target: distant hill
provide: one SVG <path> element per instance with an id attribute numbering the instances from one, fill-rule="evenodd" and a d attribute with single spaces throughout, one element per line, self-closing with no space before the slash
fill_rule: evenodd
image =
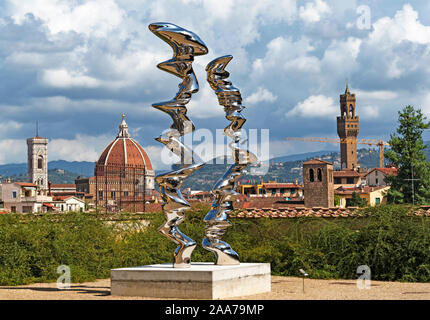
<path id="1" fill-rule="evenodd" d="M 320 151 L 290 155 L 271 159 L 268 171 L 263 175 L 245 175 L 241 178 L 243 182 L 255 183 L 264 180 L 264 181 L 275 180 L 279 182 L 302 182 L 302 165 L 303 161 L 317 157 L 333 163 L 335 169 L 340 169 L 340 155 L 339 151 L 325 150 Z M 78 176 L 92 177 L 94 173 L 94 167 L 95 163 L 83 161 L 81 162 L 76 161 L 72 162 L 61 160 L 48 162 L 49 173 L 49 180 L 55 183 L 73 183 Z M 230 164 L 227 164 L 225 159 L 221 159 L 220 164 L 209 163 L 189 176 L 189 178 L 184 181 L 183 188 L 189 187 L 195 190 L 210 190 L 216 182 L 224 173 Z M 0 175 L 1 180 L 8 178 L 17 181 L 27 181 L 27 164 L 22 163 L 20 164 L 10 164 L 0 165 Z M 357 149 L 357 156 L 362 168 L 372 168 L 378 166 L 378 149 Z M 430 159 L 430 141 L 424 143 L 429 147 L 424 150 L 428 160 Z M 156 175 L 167 170 L 158 171 L 157 169 Z"/>
<path id="2" fill-rule="evenodd" d="M 94 175 L 94 170 L 95 162 L 80 161 L 82 162 L 75 161 L 71 162 L 63 160 L 57 160 L 48 162 L 48 170 L 61 169 L 78 175 L 85 176 L 89 177 Z M 10 164 L 0 165 L 0 176 L 5 177 L 18 176 L 27 174 L 27 163 L 21 163 L 17 164 Z"/>
<path id="3" fill-rule="evenodd" d="M 329 154 L 333 152 L 336 152 L 336 150 L 322 150 L 320 151 L 312 152 L 297 154 L 272 158 L 269 163 L 275 162 L 273 163 L 277 163 L 289 161 L 294 161 L 307 159 L 313 157 L 318 157 L 320 156 Z"/>

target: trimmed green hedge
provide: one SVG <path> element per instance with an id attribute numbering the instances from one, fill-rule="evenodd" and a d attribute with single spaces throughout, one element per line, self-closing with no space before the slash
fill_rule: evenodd
<path id="1" fill-rule="evenodd" d="M 356 270 L 359 265 L 368 265 L 371 269 L 372 280 L 430 282 L 430 218 L 407 216 L 408 206 L 381 206 L 362 209 L 370 216 L 363 218 L 339 218 L 231 219 L 233 225 L 223 237 L 239 254 L 242 262 L 270 262 L 273 275 L 300 276 L 299 269 L 304 268 L 312 278 L 330 278 L 357 279 Z M 14 214 L 0 216 L 0 285 L 16 285 L 37 282 L 55 281 L 60 276 L 56 272 L 58 265 L 68 265 L 71 269 L 71 278 L 73 282 L 91 281 L 97 278 L 109 278 L 110 268 L 173 262 L 174 243 L 161 236 L 156 230 L 163 220 L 162 214 L 146 215 L 151 224 L 142 231 L 142 225 L 137 221 L 130 222 L 126 229 L 117 226 L 125 221 L 109 222 L 103 221 L 95 215 L 73 213 L 63 215 L 25 216 Z M 202 220 L 209 208 L 201 207 L 187 213 L 187 220 L 179 226 L 181 230 L 200 244 L 203 237 L 204 225 Z M 193 261 L 214 261 L 213 254 L 198 246 L 192 256 Z"/>

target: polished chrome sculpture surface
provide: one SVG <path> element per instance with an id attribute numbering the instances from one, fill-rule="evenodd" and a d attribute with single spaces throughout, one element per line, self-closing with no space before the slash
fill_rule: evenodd
<path id="1" fill-rule="evenodd" d="M 149 25 L 150 31 L 170 45 L 173 50 L 173 58 L 161 63 L 157 67 L 184 80 L 179 85 L 179 91 L 172 100 L 153 104 L 152 106 L 170 115 L 173 121 L 169 131 L 155 139 L 161 143 L 180 158 L 180 162 L 172 166 L 173 171 L 156 176 L 155 180 L 159 187 L 163 201 L 162 205 L 165 221 L 163 225 L 158 228 L 159 232 L 176 243 L 178 246 L 174 254 L 174 267 L 179 268 L 190 267 L 192 250 L 196 247 L 196 242 L 184 234 L 178 229 L 178 225 L 185 220 L 185 210 L 189 209 L 190 205 L 182 196 L 180 189 L 184 181 L 189 175 L 203 166 L 204 162 L 197 157 L 194 153 L 181 142 L 180 137 L 187 133 L 194 131 L 194 125 L 186 115 L 187 111 L 186 104 L 190 101 L 192 94 L 197 92 L 199 88 L 197 79 L 191 65 L 195 56 L 202 55 L 209 53 L 207 47 L 197 35 L 176 25 L 169 23 L 153 23 Z"/>
<path id="2" fill-rule="evenodd" d="M 210 210 L 204 219 L 206 225 L 204 238 L 202 244 L 204 248 L 214 253 L 216 258 L 216 264 L 221 265 L 232 265 L 240 263 L 238 254 L 231 248 L 229 244 L 221 240 L 221 238 L 231 224 L 228 220 L 228 213 L 233 210 L 233 201 L 236 200 L 239 194 L 235 190 L 237 179 L 240 177 L 247 166 L 257 161 L 257 157 L 249 151 L 244 149 L 240 149 L 240 145 L 246 141 L 241 141 L 241 129 L 246 120 L 240 112 L 245 108 L 241 105 L 242 101 L 241 95 L 239 90 L 233 86 L 231 82 L 224 80 L 229 77 L 229 73 L 224 69 L 233 57 L 230 55 L 226 55 L 218 58 L 210 62 L 206 67 L 207 75 L 207 80 L 218 97 L 219 104 L 223 106 L 226 113 L 226 118 L 231 122 L 224 130 L 224 134 L 233 140 L 229 145 L 233 152 L 234 164 L 229 167 L 222 177 L 216 183 L 212 191 L 215 197 Z"/>

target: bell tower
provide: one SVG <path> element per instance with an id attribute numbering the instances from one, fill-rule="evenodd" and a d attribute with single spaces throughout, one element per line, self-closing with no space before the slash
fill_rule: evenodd
<path id="1" fill-rule="evenodd" d="M 345 93 L 340 95 L 340 116 L 337 117 L 337 131 L 341 141 L 340 145 L 341 161 L 341 169 L 356 169 L 360 166 L 357 161 L 357 138 L 359 131 L 359 118 L 356 114 L 356 101 L 355 94 L 351 94 L 347 82 L 346 85 Z"/>
<path id="2" fill-rule="evenodd" d="M 28 153 L 28 172 L 29 182 L 35 184 L 40 187 L 41 190 L 48 190 L 48 168 L 47 149 L 48 139 L 39 137 L 36 133 L 36 137 L 27 139 Z"/>

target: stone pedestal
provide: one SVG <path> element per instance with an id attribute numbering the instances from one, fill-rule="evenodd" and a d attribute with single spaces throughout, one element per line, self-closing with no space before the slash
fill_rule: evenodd
<path id="1" fill-rule="evenodd" d="M 159 298 L 196 299 L 222 299 L 257 294 L 271 291 L 270 267 L 270 263 L 241 263 L 240 265 L 224 266 L 219 266 L 212 263 L 192 263 L 190 268 L 183 269 L 173 268 L 173 264 L 162 264 L 141 266 L 137 267 L 114 269 L 111 270 L 111 294 L 119 296 L 137 296 Z"/>

